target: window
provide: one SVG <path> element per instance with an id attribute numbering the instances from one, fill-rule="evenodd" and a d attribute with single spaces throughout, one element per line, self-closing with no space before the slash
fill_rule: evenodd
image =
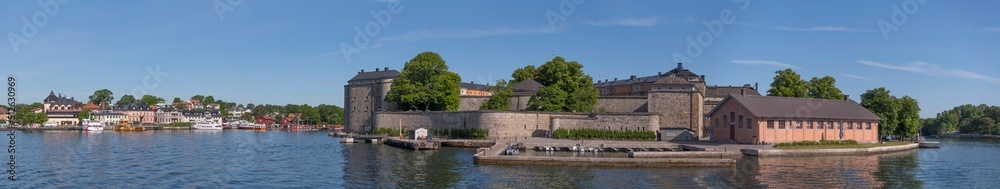
<path id="1" fill-rule="evenodd" d="M 853 129 L 853 122 L 848 122 L 847 124 L 847 128 L 848 130 Z"/>
<path id="2" fill-rule="evenodd" d="M 809 129 L 814 129 L 812 121 L 806 121 L 805 124 L 806 124 L 806 128 Z"/>
<path id="3" fill-rule="evenodd" d="M 739 119 L 739 124 L 738 128 L 740 128 L 740 129 L 744 128 L 744 126 L 743 119 L 744 119 L 742 115 L 740 115 L 738 121 Z"/>
<path id="4" fill-rule="evenodd" d="M 866 130 L 871 130 L 872 128 L 872 124 L 873 123 L 869 122 L 867 123 L 866 124 Z"/>
<path id="5" fill-rule="evenodd" d="M 725 114 L 723 117 L 723 123 L 722 127 L 725 128 L 727 128 L 729 121 L 728 117 Z"/>
<path id="6" fill-rule="evenodd" d="M 714 125 L 715 128 L 719 128 L 720 122 L 719 123 L 719 118 L 715 118 Z"/>
<path id="7" fill-rule="evenodd" d="M 784 120 L 780 120 L 778 123 L 778 129 L 785 129 L 785 125 L 786 121 Z"/>
<path id="8" fill-rule="evenodd" d="M 767 124 L 766 128 L 769 129 L 774 129 L 774 120 L 767 120 Z"/>
<path id="9" fill-rule="evenodd" d="M 753 126 L 752 119 L 749 119 L 748 117 L 747 122 L 746 128 L 749 129 L 753 129 L 752 124 Z"/>
<path id="10" fill-rule="evenodd" d="M 827 124 L 827 129 L 834 129 L 833 123 L 832 121 L 828 121 Z"/>
<path id="11" fill-rule="evenodd" d="M 729 118 L 730 117 L 731 119 L 735 119 L 736 117 L 735 112 L 730 112 Z M 727 123 L 735 122 L 735 120 L 729 120 L 729 122 Z"/>
<path id="12" fill-rule="evenodd" d="M 796 124 L 796 127 L 794 128 L 798 129 L 802 129 L 803 127 L 803 122 L 800 120 L 798 120 Z"/>

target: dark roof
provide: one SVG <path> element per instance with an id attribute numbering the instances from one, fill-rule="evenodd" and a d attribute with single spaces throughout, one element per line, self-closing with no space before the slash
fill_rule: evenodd
<path id="1" fill-rule="evenodd" d="M 652 83 L 658 81 L 661 77 L 673 75 L 681 78 L 682 79 L 690 77 L 699 77 L 698 75 L 683 67 L 679 62 L 677 67 L 667 72 L 652 76 L 641 77 L 637 77 L 634 79 L 617 80 L 605 82 L 599 82 L 594 84 L 594 87 L 598 88 L 607 87 L 627 85 L 630 85 L 638 83 Z"/>
<path id="2" fill-rule="evenodd" d="M 471 83 L 460 83 L 460 88 L 475 90 L 488 91 L 490 87 L 491 86 L 478 84 Z"/>
<path id="3" fill-rule="evenodd" d="M 764 118 L 802 118 L 825 119 L 844 119 L 867 120 L 882 120 L 877 115 L 852 100 L 836 100 L 805 98 L 776 97 L 766 96 L 753 96 L 729 95 L 720 104 L 724 104 L 730 101 L 734 101 L 751 113 L 757 117 Z M 719 105 L 707 115 L 712 116 L 722 105 Z"/>
<path id="4" fill-rule="evenodd" d="M 706 97 L 721 97 L 719 98 L 725 97 L 729 95 L 741 95 L 744 90 L 748 96 L 761 96 L 756 89 L 755 89 L 748 84 L 740 87 L 728 86 L 706 86 Z"/>
<path id="5" fill-rule="evenodd" d="M 359 80 L 378 79 L 390 78 L 394 78 L 401 74 L 399 72 L 395 70 L 387 70 L 387 71 L 365 72 L 359 73 L 354 77 L 349 81 Z"/>
<path id="6" fill-rule="evenodd" d="M 125 115 L 124 113 L 116 112 L 108 112 L 103 111 L 99 112 L 96 112 L 92 114 L 96 116 L 105 115 Z"/>
<path id="7" fill-rule="evenodd" d="M 683 78 L 679 77 L 675 75 L 670 75 L 661 78 L 652 83 L 654 84 L 669 84 L 667 85 L 674 84 L 690 84 L 691 82 Z"/>
<path id="8" fill-rule="evenodd" d="M 152 111 L 152 109 L 148 106 L 143 104 L 137 103 L 131 103 L 129 104 L 124 104 L 120 105 L 112 106 L 112 110 L 125 111 Z"/>
<path id="9" fill-rule="evenodd" d="M 82 103 L 78 101 L 71 97 L 69 98 L 65 98 L 67 97 L 60 94 L 61 95 L 57 95 L 53 92 L 55 91 L 50 91 L 50 95 L 44 99 L 43 103 L 47 103 L 55 105 L 67 105 L 82 106 Z"/>
<path id="10" fill-rule="evenodd" d="M 222 114 L 218 111 L 186 111 L 182 112 L 182 115 L 188 117 L 196 116 L 197 117 L 204 117 L 206 113 L 207 114 L 211 115 L 213 117 L 220 117 L 221 115 Z"/>
<path id="11" fill-rule="evenodd" d="M 511 88 L 515 95 L 533 95 L 539 91 L 540 89 L 544 87 L 545 86 L 541 84 L 534 80 L 529 78 L 529 79 L 524 80 L 513 85 Z"/>

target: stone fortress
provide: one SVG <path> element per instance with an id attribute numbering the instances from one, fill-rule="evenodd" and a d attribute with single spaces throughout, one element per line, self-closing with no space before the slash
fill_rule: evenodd
<path id="1" fill-rule="evenodd" d="M 544 86 L 530 79 L 511 85 L 513 93 L 511 111 L 480 111 L 479 107 L 489 99 L 488 86 L 465 82 L 460 85 L 463 92 L 459 111 L 442 112 L 400 111 L 396 104 L 384 99 L 399 71 L 377 68 L 374 72 L 362 70 L 345 85 L 345 129 L 350 132 L 367 132 L 377 128 L 388 128 L 413 130 L 418 128 L 437 129 L 489 129 L 489 139 L 499 139 L 521 137 L 548 137 L 551 131 L 558 129 L 577 129 L 582 128 L 627 131 L 656 131 L 661 140 L 707 140 L 710 136 L 706 114 L 728 95 L 745 95 L 758 96 L 757 87 L 746 84 L 742 86 L 707 86 L 704 75 L 698 75 L 678 63 L 676 68 L 651 76 L 599 81 L 593 85 L 601 92 L 594 113 L 563 113 L 526 111 L 528 100 Z"/>

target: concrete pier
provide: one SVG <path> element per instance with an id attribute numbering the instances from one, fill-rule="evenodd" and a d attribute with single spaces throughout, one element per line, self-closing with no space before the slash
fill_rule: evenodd
<path id="1" fill-rule="evenodd" d="M 501 155 L 503 149 L 506 149 L 507 141 L 502 144 L 499 143 L 490 148 L 481 148 L 474 156 L 474 161 L 476 164 L 489 165 L 533 165 L 556 166 L 588 166 L 611 167 L 730 167 L 735 166 L 736 160 L 732 158 L 715 158 L 709 157 L 687 158 L 598 158 L 576 157 L 527 156 L 516 156 Z M 519 144 L 528 144 L 526 143 L 516 143 Z"/>
<path id="2" fill-rule="evenodd" d="M 920 142 L 919 145 L 920 148 L 941 148 L 941 146 L 940 142 Z"/>
<path id="3" fill-rule="evenodd" d="M 385 144 L 406 149 L 417 150 L 436 150 L 441 146 L 440 142 L 435 141 L 417 140 L 407 139 L 393 138 L 389 138 L 385 140 Z"/>
<path id="4" fill-rule="evenodd" d="M 799 149 L 793 150 L 771 149 L 743 149 L 739 150 L 745 155 L 750 156 L 758 156 L 762 157 L 769 156 L 813 156 L 836 155 L 865 155 L 890 152 L 902 151 L 915 149 L 919 148 L 917 143 L 913 143 L 911 144 L 892 146 L 887 146 L 867 148 L 828 149 Z"/>

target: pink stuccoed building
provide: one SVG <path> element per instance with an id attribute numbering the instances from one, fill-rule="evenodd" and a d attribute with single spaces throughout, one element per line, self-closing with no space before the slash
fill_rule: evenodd
<path id="1" fill-rule="evenodd" d="M 746 96 L 737 94 L 728 96 L 708 114 L 713 141 L 734 141 L 740 143 L 758 144 L 763 143 L 771 144 L 778 143 L 802 141 L 837 140 L 854 140 L 860 143 L 873 143 L 878 142 L 878 123 L 882 119 L 859 104 L 845 96 L 844 100 L 836 100 L 759 96 Z"/>

